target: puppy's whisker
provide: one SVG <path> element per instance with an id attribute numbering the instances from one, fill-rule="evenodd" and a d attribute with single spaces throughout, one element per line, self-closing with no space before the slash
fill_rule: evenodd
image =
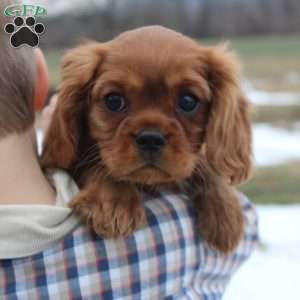
<path id="1" fill-rule="evenodd" d="M 104 166 L 102 161 L 101 160 L 97 162 L 98 163 L 94 165 L 91 170 L 94 175 L 92 175 L 96 178 L 101 178 L 99 179 L 103 180 L 107 179 L 111 175 L 108 169 Z"/>
<path id="2" fill-rule="evenodd" d="M 77 163 L 74 169 L 74 171 L 79 169 L 92 163 L 100 159 L 98 153 L 93 153 L 95 154 L 92 154 L 88 156 L 87 156 Z"/>
<path id="3" fill-rule="evenodd" d="M 81 161 L 86 161 L 84 160 L 90 156 L 90 155 L 97 154 L 98 146 L 99 145 L 95 144 L 93 145 L 87 149 L 88 150 L 81 154 L 81 155 L 78 159 L 78 161 L 80 161 L 79 163 L 80 165 Z"/>
<path id="4" fill-rule="evenodd" d="M 86 155 L 90 152 L 96 149 L 98 149 L 98 144 L 94 144 L 88 148 L 82 155 L 82 156 Z"/>
<path id="5" fill-rule="evenodd" d="M 100 159 L 98 153 L 93 153 L 95 154 L 92 154 L 88 156 L 87 156 L 79 162 L 76 166 L 76 168 L 79 168 L 96 161 L 98 159 Z"/>

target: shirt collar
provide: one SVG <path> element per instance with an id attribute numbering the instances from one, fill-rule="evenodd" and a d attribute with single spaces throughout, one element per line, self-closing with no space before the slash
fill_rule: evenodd
<path id="1" fill-rule="evenodd" d="M 70 200 L 78 193 L 78 188 L 70 176 L 65 172 L 58 170 L 51 170 L 46 173 L 49 179 L 55 189 L 57 194 L 56 199 L 56 205 L 52 206 L 48 205 L 6 205 L 0 206 L 0 259 L 8 259 L 28 256 L 36 254 L 44 250 L 54 243 L 62 238 L 73 230 L 78 226 L 79 222 L 78 218 L 73 214 L 71 209 L 67 205 Z"/>

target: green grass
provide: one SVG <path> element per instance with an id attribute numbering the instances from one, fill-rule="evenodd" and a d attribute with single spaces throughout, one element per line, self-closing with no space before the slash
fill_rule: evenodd
<path id="1" fill-rule="evenodd" d="M 64 50 L 63 50 L 51 49 L 53 50 L 48 50 L 44 51 L 48 67 L 49 71 L 49 74 L 50 86 L 55 89 L 60 81 L 60 64 L 62 56 L 64 52 Z"/>
<path id="2" fill-rule="evenodd" d="M 293 73 L 298 73 L 300 76 L 300 33 L 298 34 L 275 35 L 254 37 L 247 37 L 227 39 L 230 43 L 230 47 L 235 51 L 236 51 L 241 60 L 244 67 L 244 74 L 258 88 L 273 91 L 291 91 L 300 92 L 300 86 L 299 82 L 293 83 L 288 80 L 287 75 Z M 216 44 L 218 41 L 214 39 L 210 39 L 203 42 L 209 44 Z"/>
<path id="3" fill-rule="evenodd" d="M 300 121 L 300 105 L 293 105 L 289 106 L 258 106 L 253 109 L 252 115 L 252 119 L 254 123 L 271 123 L 271 124 L 280 126 L 284 127 L 288 127 L 291 123 Z"/>
<path id="4" fill-rule="evenodd" d="M 300 74 L 300 32 L 299 34 L 283 35 L 275 35 L 255 37 L 231 38 L 225 39 L 230 41 L 231 48 L 236 51 L 244 66 L 244 72 L 247 78 L 253 82 L 257 88 L 274 91 L 296 91 L 300 92 L 300 83 L 289 83 L 286 75 L 292 72 Z M 51 85 L 56 86 L 60 79 L 59 70 L 59 64 L 63 51 L 61 50 L 50 50 L 46 52 L 46 57 L 49 67 Z M 221 40 L 209 39 L 202 40 L 200 41 L 205 44 L 217 44 Z"/>
<path id="5" fill-rule="evenodd" d="M 261 168 L 256 169 L 251 180 L 247 183 L 240 186 L 240 190 L 244 192 L 250 199 L 256 203 L 263 204 L 300 204 L 300 162 L 291 162 L 286 164 Z"/>

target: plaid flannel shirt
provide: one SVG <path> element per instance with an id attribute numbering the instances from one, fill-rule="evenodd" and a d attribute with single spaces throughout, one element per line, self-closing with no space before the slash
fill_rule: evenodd
<path id="1" fill-rule="evenodd" d="M 245 196 L 241 195 L 240 200 L 243 208 L 246 225 L 244 237 L 236 251 L 231 256 L 223 256 L 210 249 L 201 238 L 195 224 L 195 211 L 191 202 L 183 196 L 162 193 L 161 197 L 145 202 L 148 226 L 138 231 L 132 236 L 126 239 L 111 240 L 99 238 L 82 225 L 78 227 L 59 242 L 48 249 L 38 254 L 24 258 L 0 260 L 0 299 L 5 300 L 66 299 L 141 299 L 145 300 L 166 299 L 190 299 L 213 300 L 221 299 L 226 286 L 232 275 L 238 268 L 250 255 L 257 241 L 257 220 L 254 208 Z"/>

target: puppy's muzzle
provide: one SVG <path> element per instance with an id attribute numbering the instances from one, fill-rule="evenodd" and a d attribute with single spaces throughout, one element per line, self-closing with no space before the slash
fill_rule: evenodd
<path id="1" fill-rule="evenodd" d="M 143 130 L 139 132 L 135 138 L 135 141 L 140 153 L 142 158 L 148 163 L 154 163 L 157 161 L 161 154 L 161 152 L 163 148 L 166 144 L 166 139 L 163 134 L 159 131 L 154 129 L 151 129 L 147 130 Z"/>

